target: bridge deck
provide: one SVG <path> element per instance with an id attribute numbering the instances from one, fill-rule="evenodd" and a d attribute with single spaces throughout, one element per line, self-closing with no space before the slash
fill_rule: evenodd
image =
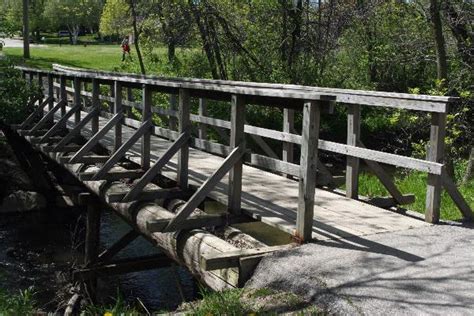
<path id="1" fill-rule="evenodd" d="M 428 225 L 424 222 L 358 201 L 350 199 L 335 193 L 320 189 L 316 189 L 316 200 L 314 212 L 313 230 L 312 237 L 318 240 L 375 234 L 392 231 L 398 231 Z M 278 228 L 291 234 L 295 234 L 295 228 L 298 200 L 298 182 L 279 175 L 250 166 L 244 165 L 243 169 L 242 190 L 242 207 L 245 213 L 270 225 Z M 189 185 L 200 186 L 215 170 L 222 162 L 224 158 L 195 149 L 190 148 L 189 163 Z M 152 135 L 151 142 L 151 160 L 156 161 L 172 143 L 168 140 Z M 210 197 L 222 203 L 227 204 L 228 177 L 226 175 L 211 193 Z M 171 179 L 176 179 L 177 158 L 175 156 L 163 170 L 162 174 Z M 127 156 L 130 160 L 140 163 L 140 143 L 138 143 L 128 152 Z M 113 129 L 102 139 L 101 144 L 112 149 Z M 123 126 L 123 141 L 127 140 L 134 132 L 134 128 Z M 99 129 L 105 125 L 106 119 L 101 117 L 99 121 Z M 87 135 L 91 133 L 87 126 L 83 131 Z"/>

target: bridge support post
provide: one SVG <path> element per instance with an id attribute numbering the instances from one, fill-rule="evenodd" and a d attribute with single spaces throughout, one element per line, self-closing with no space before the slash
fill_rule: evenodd
<path id="1" fill-rule="evenodd" d="M 101 217 L 100 210 L 98 204 L 88 203 L 87 206 L 87 214 L 85 248 L 85 265 L 90 266 L 96 263 L 98 256 L 99 252 L 100 234 L 100 225 Z M 97 276 L 87 281 L 86 285 L 87 287 L 87 291 L 91 299 L 95 302 L 97 291 Z"/>
<path id="2" fill-rule="evenodd" d="M 299 191 L 298 208 L 296 224 L 296 236 L 304 242 L 312 240 L 312 233 L 314 209 L 314 202 L 316 182 L 318 154 L 318 145 L 320 125 L 321 102 L 305 102 L 303 110 L 303 119 L 302 136 L 301 151 L 300 168 Z"/>
<path id="3" fill-rule="evenodd" d="M 354 199 L 358 199 L 359 175 L 359 168 L 360 162 L 359 158 L 355 157 L 347 156 L 346 159 L 346 197 Z M 352 104 L 348 104 L 347 125 L 347 144 L 351 146 L 357 146 L 360 139 L 360 105 Z"/>
<path id="4" fill-rule="evenodd" d="M 177 96 L 173 94 L 172 93 L 169 97 L 169 109 L 172 111 L 177 111 Z M 170 116 L 169 121 L 169 129 L 175 131 L 177 130 L 177 120 L 174 116 Z"/>
<path id="5" fill-rule="evenodd" d="M 116 114 L 121 113 L 123 112 L 122 101 L 122 86 L 121 82 L 115 80 L 114 85 L 114 113 Z M 118 150 L 122 144 L 122 123 L 123 119 L 120 119 L 121 122 L 115 125 L 114 131 L 114 151 Z"/>
<path id="6" fill-rule="evenodd" d="M 198 116 L 206 116 L 208 115 L 207 108 L 207 99 L 201 98 L 199 100 Z M 202 139 L 207 140 L 207 128 L 206 124 L 204 124 L 200 123 L 198 129 L 198 135 L 200 139 Z"/>
<path id="7" fill-rule="evenodd" d="M 178 130 L 179 134 L 186 133 L 190 133 L 191 126 L 190 117 L 190 98 L 189 91 L 184 89 L 179 89 L 179 109 L 178 126 Z M 178 154 L 177 182 L 179 187 L 184 190 L 188 188 L 188 175 L 189 153 L 189 146 L 187 142 L 186 144 L 182 146 Z"/>
<path id="8" fill-rule="evenodd" d="M 430 143 L 427 155 L 427 160 L 434 162 L 443 163 L 444 157 L 446 126 L 446 113 L 431 113 L 431 120 Z M 426 203 L 425 220 L 430 223 L 439 223 L 441 202 L 442 184 L 442 179 L 443 175 L 428 174 L 427 185 Z"/>
<path id="9" fill-rule="evenodd" d="M 151 131 L 151 127 L 142 135 L 141 150 L 141 166 L 144 171 L 150 168 L 150 149 Z M 152 92 L 149 85 L 143 85 L 143 96 L 142 100 L 143 104 L 142 103 L 143 108 L 142 113 L 142 123 L 146 122 L 152 118 L 152 113 L 151 109 L 152 105 Z"/>
<path id="10" fill-rule="evenodd" d="M 242 147 L 243 150 L 245 146 L 245 134 L 244 130 L 245 118 L 245 101 L 243 96 L 237 95 L 232 95 L 231 108 L 231 125 L 230 146 L 230 150 L 233 150 L 238 147 Z M 230 213 L 237 214 L 241 214 L 241 204 L 242 182 L 243 160 L 243 155 L 232 167 L 229 172 L 229 184 L 228 207 Z"/>
<path id="11" fill-rule="evenodd" d="M 48 89 L 47 94 L 50 98 L 50 100 L 48 104 L 48 111 L 50 111 L 53 109 L 54 105 L 54 79 L 52 75 L 50 74 L 47 75 Z M 54 118 L 52 116 L 51 121 L 52 123 L 54 119 Z"/>
<path id="12" fill-rule="evenodd" d="M 65 101 L 61 107 L 61 117 L 63 117 L 66 113 L 67 98 L 66 83 L 66 77 L 64 76 L 60 76 L 60 99 Z"/>
<path id="13" fill-rule="evenodd" d="M 91 127 L 92 135 L 94 135 L 98 132 L 99 128 L 100 105 L 100 101 L 99 97 L 100 93 L 100 85 L 98 80 L 96 79 L 92 79 L 92 98 L 91 102 L 92 104 L 92 108 L 97 109 L 97 115 L 92 118 L 91 123 Z"/>
<path id="14" fill-rule="evenodd" d="M 73 81 L 74 95 L 74 102 L 73 106 L 79 106 L 79 110 L 75 112 L 74 117 L 74 122 L 75 126 L 80 123 L 81 117 L 81 108 L 82 110 L 81 103 L 81 82 L 79 78 L 75 77 Z"/>

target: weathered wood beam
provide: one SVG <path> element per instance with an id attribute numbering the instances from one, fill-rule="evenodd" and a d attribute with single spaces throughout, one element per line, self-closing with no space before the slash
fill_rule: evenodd
<path id="1" fill-rule="evenodd" d="M 140 235 L 136 230 L 132 229 L 130 231 L 123 236 L 111 246 L 98 255 L 97 260 L 97 262 L 106 262 L 113 258 L 113 257 L 126 247 L 132 242 L 137 239 Z"/>
<path id="2" fill-rule="evenodd" d="M 188 198 L 192 195 L 191 191 L 187 190 L 183 190 L 178 187 L 174 188 L 168 188 L 148 190 L 144 190 L 140 192 L 136 199 L 142 201 L 152 201 L 158 199 L 169 199 L 180 198 L 184 199 Z M 106 202 L 111 203 L 119 203 L 124 199 L 128 192 L 112 192 L 106 194 L 105 198 Z"/>
<path id="3" fill-rule="evenodd" d="M 94 163 L 92 164 L 99 163 L 104 163 L 108 161 L 110 157 L 109 156 L 93 155 L 89 155 L 87 156 L 83 156 L 78 159 L 76 159 L 74 163 Z M 71 160 L 73 156 L 62 156 L 60 157 L 59 158 L 59 162 L 63 164 L 72 164 Z"/>
<path id="4" fill-rule="evenodd" d="M 142 257 L 117 260 L 113 262 L 101 265 L 75 270 L 73 273 L 73 280 L 78 281 L 85 281 L 94 278 L 134 272 L 157 269 L 171 266 L 173 263 L 166 255 L 160 254 L 159 255 L 147 256 Z"/>
<path id="5" fill-rule="evenodd" d="M 76 163 L 89 152 L 91 151 L 94 146 L 98 143 L 100 139 L 104 137 L 111 128 L 117 124 L 119 124 L 123 114 L 118 113 L 113 116 L 99 131 L 90 138 L 87 142 L 75 155 L 71 157 L 70 163 Z"/>
<path id="6" fill-rule="evenodd" d="M 129 202 L 137 198 L 141 192 L 142 192 L 146 185 L 152 181 L 162 169 L 170 160 L 180 149 L 184 145 L 188 143 L 189 137 L 189 133 L 182 133 L 180 136 L 168 149 L 154 164 L 151 168 L 147 170 L 145 174 L 137 181 L 126 196 L 124 197 L 123 202 Z"/>
<path id="7" fill-rule="evenodd" d="M 267 255 L 276 251 L 280 251 L 287 250 L 294 248 L 297 244 L 288 244 L 286 245 L 271 246 L 267 247 L 250 249 L 242 249 L 234 251 L 217 253 L 218 252 L 204 253 L 201 259 L 200 265 L 203 270 L 207 271 L 239 266 L 239 260 L 244 257 L 256 256 L 258 255 L 262 256 Z"/>
<path id="8" fill-rule="evenodd" d="M 50 102 L 52 98 L 48 96 L 35 110 L 35 111 L 30 114 L 22 123 L 18 128 L 20 130 L 24 130 L 33 123 L 33 122 L 36 118 L 41 116 L 44 112 L 44 108 L 46 105 L 50 105 Z M 35 103 L 30 101 L 30 103 L 28 106 L 29 108 L 33 103 Z"/>
<path id="9" fill-rule="evenodd" d="M 115 151 L 106 163 L 101 167 L 97 173 L 92 179 L 94 181 L 101 180 L 109 172 L 112 167 L 124 157 L 126 153 L 150 128 L 152 124 L 151 120 L 147 120 L 141 125 L 139 129 L 137 129 L 133 135 Z"/>
<path id="10" fill-rule="evenodd" d="M 245 151 L 243 146 L 239 146 L 232 151 L 230 155 L 226 158 L 222 164 L 201 186 L 195 194 L 191 197 L 183 208 L 179 211 L 166 228 L 167 231 L 171 231 L 176 230 L 176 227 L 183 221 L 199 206 L 213 189 L 215 186 L 234 165 L 238 160 L 239 162 Z"/>
<path id="11" fill-rule="evenodd" d="M 143 170 L 149 169 L 150 165 L 150 152 L 151 130 L 151 125 L 143 134 L 141 141 L 141 166 Z M 148 121 L 152 122 L 152 110 L 151 112 L 152 104 L 152 91 L 148 85 L 143 85 L 143 95 L 142 100 L 143 104 L 142 117 L 142 122 L 146 122 Z"/>
<path id="12" fill-rule="evenodd" d="M 430 137 L 429 150 L 427 154 L 427 160 L 436 163 L 443 163 L 444 159 L 446 124 L 446 114 L 438 113 L 431 113 L 431 124 Z M 442 185 L 442 179 L 443 177 L 442 172 L 438 174 L 428 173 L 426 199 L 425 216 L 425 220 L 430 223 L 438 223 L 440 216 Z"/>
<path id="13" fill-rule="evenodd" d="M 41 150 L 47 153 L 66 152 L 76 152 L 83 146 L 75 144 L 70 144 L 63 146 L 60 150 L 56 150 L 56 146 L 55 144 L 53 145 L 43 145 L 41 146 Z"/>
<path id="14" fill-rule="evenodd" d="M 54 149 L 54 151 L 59 152 L 75 137 L 80 134 L 81 130 L 84 128 L 87 123 L 99 115 L 97 107 L 89 113 L 80 121 L 75 123 L 76 124 L 72 130 L 69 130 L 69 133 L 58 143 Z"/>
<path id="15" fill-rule="evenodd" d="M 459 191 L 456 185 L 445 171 L 442 177 L 442 182 L 443 186 L 446 190 L 457 207 L 461 212 L 465 221 L 471 221 L 474 219 L 474 215 L 473 211 L 465 199 Z"/>
<path id="16" fill-rule="evenodd" d="M 226 226 L 231 224 L 242 223 L 252 221 L 254 220 L 250 218 L 243 216 L 229 216 L 229 214 L 201 214 L 203 215 L 191 216 L 181 222 L 176 226 L 176 230 L 186 230 L 211 227 Z M 152 232 L 170 232 L 165 228 L 170 224 L 170 220 L 166 219 L 159 220 L 155 220 L 147 222 L 147 229 Z"/>
<path id="17" fill-rule="evenodd" d="M 145 172 L 142 170 L 131 170 L 117 171 L 111 170 L 104 176 L 104 180 L 111 181 L 117 181 L 123 179 L 136 179 L 142 177 Z M 79 179 L 82 181 L 91 181 L 96 172 L 84 172 L 79 174 Z"/>
<path id="18" fill-rule="evenodd" d="M 359 195 L 358 191 L 359 183 L 359 158 L 350 156 L 346 156 L 346 197 L 354 199 L 358 199 Z M 359 105 L 349 104 L 347 111 L 347 144 L 350 146 L 358 146 L 358 142 L 360 139 L 360 122 L 361 110 Z"/>
<path id="19" fill-rule="evenodd" d="M 53 107 L 53 109 L 48 112 L 39 122 L 34 125 L 30 131 L 33 132 L 37 131 L 38 130 L 47 122 L 51 121 L 52 118 L 54 118 L 54 114 L 61 108 L 61 110 L 65 103 L 66 102 L 62 100 L 56 104 L 57 105 Z"/>
<path id="20" fill-rule="evenodd" d="M 61 129 L 65 127 L 67 122 L 72 115 L 78 112 L 80 112 L 80 106 L 74 106 L 49 129 L 47 133 L 43 135 L 40 141 L 42 143 L 47 142 L 51 136 L 52 136 L 56 133 Z"/>
<path id="21" fill-rule="evenodd" d="M 115 81 L 114 84 L 113 89 L 110 90 L 115 92 L 114 93 L 114 111 L 112 111 L 116 114 L 120 113 L 123 117 L 122 95 L 122 85 L 120 81 Z M 118 150 L 122 144 L 122 122 L 119 122 L 121 123 L 115 125 L 114 136 L 114 150 Z"/>
<path id="22" fill-rule="evenodd" d="M 189 91 L 184 89 L 179 89 L 179 105 L 178 130 L 179 134 L 185 133 L 189 133 L 191 129 L 190 114 L 190 100 Z M 188 185 L 188 176 L 189 154 L 189 146 L 190 145 L 186 144 L 181 147 L 178 155 L 177 178 L 178 187 L 179 186 L 183 189 L 187 189 Z"/>
<path id="23" fill-rule="evenodd" d="M 79 111 L 76 111 L 75 114 L 74 121 L 75 125 L 79 124 L 79 123 L 81 119 L 81 113 L 80 109 L 82 109 L 81 94 L 80 95 L 81 89 L 81 81 L 79 78 L 75 77 L 73 81 L 74 97 L 73 101 L 74 105 L 74 107 L 78 107 Z"/>
<path id="24" fill-rule="evenodd" d="M 93 78 L 92 83 L 92 100 L 91 98 L 92 107 L 100 111 L 101 106 L 99 98 L 100 92 L 100 85 L 98 80 Z M 98 132 L 99 128 L 99 112 L 97 115 L 92 118 L 91 125 L 91 129 L 92 135 L 94 135 Z"/>
<path id="25" fill-rule="evenodd" d="M 294 110 L 286 108 L 284 108 L 283 111 L 283 132 L 288 133 L 292 133 L 294 129 Z M 283 145 L 282 159 L 284 162 L 293 163 L 294 157 L 294 147 L 293 143 L 284 142 Z"/>
<path id="26" fill-rule="evenodd" d="M 199 98 L 198 115 L 201 116 L 206 116 L 208 115 L 207 106 L 207 99 L 203 98 Z M 199 124 L 198 131 L 198 138 L 206 140 L 207 138 L 207 126 L 204 124 Z"/>
<path id="27" fill-rule="evenodd" d="M 298 207 L 296 225 L 296 237 L 304 242 L 311 241 L 312 237 L 314 206 L 314 200 L 316 184 L 318 153 L 318 147 L 320 124 L 320 115 L 321 113 L 320 104 L 316 102 L 308 102 L 304 104 L 303 115 L 302 140 L 301 151 L 299 185 Z"/>

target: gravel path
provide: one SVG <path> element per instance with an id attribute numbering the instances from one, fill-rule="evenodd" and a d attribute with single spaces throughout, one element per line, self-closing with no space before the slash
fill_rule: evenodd
<path id="1" fill-rule="evenodd" d="M 305 245 L 291 251 L 276 253 L 263 259 L 247 286 L 252 287 L 267 287 L 292 291 L 303 296 L 318 305 L 326 308 L 332 313 L 346 315 L 362 314 L 373 315 L 474 315 L 474 226 L 438 225 L 398 232 L 380 234 L 361 238 L 357 237 L 339 241 L 335 240 Z"/>
<path id="2" fill-rule="evenodd" d="M 0 38 L 5 44 L 5 47 L 23 47 L 23 41 L 18 39 L 4 38 Z M 45 47 L 45 45 L 39 44 L 30 44 L 30 47 Z"/>

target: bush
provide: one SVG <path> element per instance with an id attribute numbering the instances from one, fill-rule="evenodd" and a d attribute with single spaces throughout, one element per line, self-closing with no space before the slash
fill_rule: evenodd
<path id="1" fill-rule="evenodd" d="M 29 86 L 26 81 L 22 79 L 20 71 L 14 68 L 10 61 L 6 59 L 0 59 L 0 121 L 9 124 L 19 123 L 25 119 L 31 109 L 28 108 L 28 103 L 29 99 L 39 95 L 40 92 L 37 86 Z"/>

